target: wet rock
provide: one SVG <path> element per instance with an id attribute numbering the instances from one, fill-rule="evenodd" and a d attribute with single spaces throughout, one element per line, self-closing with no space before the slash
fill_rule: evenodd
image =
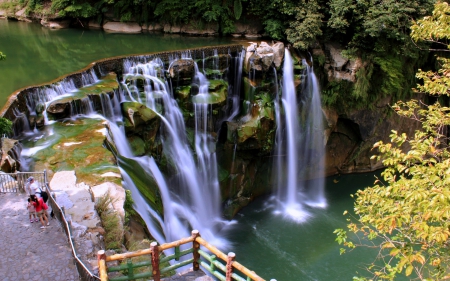
<path id="1" fill-rule="evenodd" d="M 194 76 L 195 72 L 195 65 L 193 60 L 191 59 L 179 59 L 170 64 L 168 71 L 169 72 L 169 76 L 176 84 L 180 86 L 183 85 L 190 85 Z"/>
<path id="2" fill-rule="evenodd" d="M 69 100 L 57 101 L 52 102 L 48 105 L 46 110 L 48 114 L 55 118 L 56 119 L 61 119 L 65 118 L 70 117 L 71 113 L 71 108 L 70 103 L 74 100 L 72 99 Z"/>

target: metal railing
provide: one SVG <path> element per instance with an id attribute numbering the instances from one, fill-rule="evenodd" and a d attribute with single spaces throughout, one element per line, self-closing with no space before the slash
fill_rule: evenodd
<path id="1" fill-rule="evenodd" d="M 154 281 L 161 281 L 161 275 L 192 263 L 194 270 L 199 270 L 200 266 L 221 281 L 230 281 L 234 280 L 241 281 L 265 281 L 265 280 L 236 261 L 235 260 L 235 254 L 231 252 L 227 255 L 222 252 L 202 238 L 197 230 L 193 230 L 191 236 L 170 243 L 166 243 L 159 246 L 154 242 L 150 243 L 150 248 L 133 252 L 106 256 L 105 251 L 101 249 L 98 253 L 98 258 L 99 272 L 101 281 L 117 281 L 134 280 L 142 278 L 153 278 Z M 146 255 L 150 255 L 148 260 L 133 263 L 132 258 Z M 160 258 L 160 255 L 163 251 L 174 248 L 174 254 Z M 127 260 L 127 262 L 117 266 L 107 266 L 107 262 L 120 261 Z M 108 278 L 108 273 L 119 272 L 127 274 L 125 275 Z M 180 250 L 180 246 L 188 243 L 192 243 L 192 247 L 184 250 Z M 136 268 L 146 267 L 150 270 L 142 272 L 136 272 Z M 180 258 L 192 253 L 192 257 L 180 262 Z M 176 260 L 169 266 L 163 266 L 161 264 Z M 213 254 L 209 254 L 200 248 L 201 245 Z M 276 281 L 274 278 L 270 281 Z"/>
<path id="2" fill-rule="evenodd" d="M 81 261 L 76 252 L 71 227 L 71 222 L 67 221 L 65 215 L 64 208 L 58 205 L 56 201 L 55 194 L 52 192 L 48 183 L 46 171 L 44 169 L 44 182 L 49 194 L 48 203 L 51 207 L 54 215 L 59 221 L 68 239 L 76 267 L 79 274 L 80 280 L 85 281 L 97 281 L 101 279 L 91 272 L 82 261 Z"/>
<path id="3" fill-rule="evenodd" d="M 46 184 L 45 177 L 46 171 L 42 172 L 24 172 L 8 173 L 0 172 L 0 192 L 10 193 L 11 192 L 25 192 L 25 186 L 29 177 L 32 176 L 34 177 L 35 181 L 42 190 L 46 191 Z"/>
<path id="4" fill-rule="evenodd" d="M 25 185 L 29 177 L 33 176 L 35 181 L 43 191 L 47 191 L 48 197 L 47 203 L 51 208 L 55 218 L 59 221 L 62 228 L 67 236 L 74 260 L 81 281 L 97 281 L 101 279 L 91 272 L 78 257 L 74 244 L 71 228 L 71 224 L 66 220 L 64 208 L 58 205 L 55 198 L 55 195 L 52 191 L 48 183 L 46 169 L 42 172 L 28 172 L 6 173 L 0 173 L 0 192 L 25 192 Z"/>

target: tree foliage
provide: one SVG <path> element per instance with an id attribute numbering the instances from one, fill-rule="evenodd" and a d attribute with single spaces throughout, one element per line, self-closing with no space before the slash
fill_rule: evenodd
<path id="1" fill-rule="evenodd" d="M 0 135 L 8 135 L 12 133 L 12 121 L 6 118 L 2 117 L 0 117 Z"/>
<path id="2" fill-rule="evenodd" d="M 5 60 L 6 59 L 6 55 L 4 55 L 1 51 L 0 54 L 0 60 Z"/>
<path id="3" fill-rule="evenodd" d="M 382 173 L 383 179 L 376 179 L 374 186 L 357 191 L 353 214 L 349 219 L 348 229 L 361 239 L 356 242 L 350 241 L 345 230 L 336 229 L 337 241 L 350 249 L 360 246 L 370 246 L 378 249 L 376 260 L 366 269 L 372 274 L 370 280 L 393 280 L 401 274 L 420 280 L 441 280 L 450 279 L 450 257 L 448 251 L 450 231 L 450 159 L 449 138 L 447 132 L 450 121 L 450 108 L 438 102 L 428 105 L 416 100 L 405 102 L 398 102 L 392 107 L 399 115 L 421 123 L 423 129 L 417 132 L 410 138 L 405 134 L 393 130 L 390 143 L 377 142 L 374 146 L 380 153 L 373 158 L 381 159 L 386 168 Z M 450 37 L 450 11 L 447 3 L 437 3 L 433 14 L 414 23 L 411 36 L 416 41 L 426 40 L 447 47 L 441 51 L 448 51 L 448 44 L 444 43 Z M 450 71 L 450 60 L 440 57 L 441 67 L 438 71 L 418 71 L 417 76 L 422 82 L 416 89 L 431 96 L 442 96 L 447 97 L 450 93 L 449 75 Z M 369 280 L 358 277 L 354 280 Z"/>

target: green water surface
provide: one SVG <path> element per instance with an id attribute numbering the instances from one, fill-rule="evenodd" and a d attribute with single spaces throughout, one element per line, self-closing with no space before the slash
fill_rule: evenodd
<path id="1" fill-rule="evenodd" d="M 346 216 L 342 216 L 345 210 L 351 211 L 353 207 L 353 199 L 349 196 L 358 189 L 373 185 L 375 178 L 380 173 L 366 173 L 341 176 L 334 176 L 326 179 L 326 195 L 329 206 L 325 209 L 316 209 L 305 207 L 310 216 L 305 223 L 296 223 L 273 212 L 272 201 L 269 197 L 259 198 L 241 211 L 236 217 L 237 223 L 227 237 L 231 243 L 229 250 L 236 254 L 236 260 L 266 280 L 276 279 L 278 281 L 351 281 L 354 276 L 368 276 L 366 269 L 376 256 L 378 249 L 358 248 L 341 256 L 339 250 L 341 246 L 335 241 L 336 235 L 332 232 L 338 228 L 346 228 Z"/>
<path id="2" fill-rule="evenodd" d="M 7 56 L 6 60 L 0 62 L 0 103 L 3 107 L 9 95 L 20 88 L 36 84 L 45 83 L 61 76 L 85 67 L 93 61 L 114 56 L 187 49 L 196 47 L 220 45 L 233 43 L 232 38 L 208 37 L 197 37 L 158 33 L 124 34 L 107 33 L 100 30 L 72 29 L 51 30 L 36 23 L 17 22 L 0 19 L 0 51 Z"/>

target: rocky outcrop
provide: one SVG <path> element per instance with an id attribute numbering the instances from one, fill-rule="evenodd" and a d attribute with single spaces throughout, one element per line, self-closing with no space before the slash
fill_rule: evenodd
<path id="1" fill-rule="evenodd" d="M 78 183 L 74 171 L 62 171 L 54 174 L 50 182 L 50 188 L 59 206 L 64 207 L 65 215 L 66 219 L 71 226 L 73 238 L 75 243 L 76 249 L 80 259 L 93 270 L 97 268 L 97 260 L 96 258 L 98 250 L 105 248 L 103 244 L 103 238 L 105 231 L 98 215 L 95 209 L 96 200 L 107 194 L 112 198 L 111 210 L 116 211 L 123 220 L 124 218 L 124 211 L 123 207 L 125 199 L 125 190 L 112 182 L 108 182 L 95 186 L 91 187 L 83 183 Z M 117 175 L 105 174 L 104 178 L 113 178 Z"/>
<path id="2" fill-rule="evenodd" d="M 1 153 L 0 168 L 2 172 L 9 173 L 14 173 L 21 170 L 20 156 L 21 150 L 22 152 L 22 147 L 19 141 L 14 139 L 6 138 L 1 138 Z"/>
<path id="3" fill-rule="evenodd" d="M 168 69 L 169 76 L 172 80 L 176 81 L 177 85 L 181 86 L 184 85 L 190 85 L 194 76 L 195 72 L 194 65 L 194 61 L 191 59 L 179 59 L 170 64 L 169 68 Z"/>
<path id="4" fill-rule="evenodd" d="M 390 142 L 390 135 L 392 130 L 407 134 L 409 136 L 413 136 L 416 130 L 420 130 L 421 126 L 420 122 L 401 117 L 393 112 L 389 106 L 391 103 L 390 97 L 379 101 L 376 107 L 371 110 L 354 110 L 347 112 L 337 112 L 330 109 L 328 116 L 332 115 L 335 117 L 330 125 L 330 134 L 327 143 L 326 175 L 331 175 L 341 173 L 370 172 L 383 168 L 383 164 L 379 161 L 371 159 L 372 155 L 379 153 L 375 150 L 371 150 L 376 141 Z"/>
<path id="5" fill-rule="evenodd" d="M 317 50 L 312 51 L 317 55 L 321 55 L 326 56 L 327 60 L 324 65 L 324 69 L 326 70 L 328 77 L 328 81 L 337 80 L 346 80 L 352 82 L 356 82 L 356 73 L 363 65 L 361 58 L 350 59 L 346 58 L 342 55 L 343 48 L 339 44 L 335 43 L 326 43 L 325 46 L 324 51 L 315 49 Z"/>
<path id="6" fill-rule="evenodd" d="M 271 45 L 264 41 L 259 44 L 255 43 L 251 43 L 247 48 L 247 50 L 244 64 L 244 68 L 247 73 L 254 71 L 260 72 L 267 72 L 272 65 L 279 69 L 284 56 L 284 44 L 280 42 Z"/>

